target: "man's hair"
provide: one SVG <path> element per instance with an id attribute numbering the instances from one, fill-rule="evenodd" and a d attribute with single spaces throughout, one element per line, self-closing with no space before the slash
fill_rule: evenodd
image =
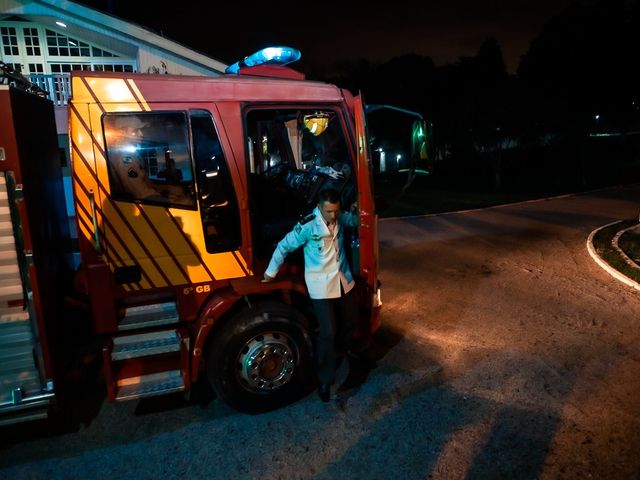
<path id="1" fill-rule="evenodd" d="M 332 204 L 340 203 L 340 195 L 337 190 L 330 188 L 322 190 L 319 194 L 319 204 L 322 204 L 324 202 L 328 202 Z"/>

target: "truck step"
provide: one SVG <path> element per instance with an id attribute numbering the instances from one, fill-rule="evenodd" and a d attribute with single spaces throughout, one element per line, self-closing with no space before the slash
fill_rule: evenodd
<path id="1" fill-rule="evenodd" d="M 29 313 L 20 306 L 19 307 L 5 308 L 0 308 L 0 324 L 4 323 L 15 322 L 24 322 L 29 320 Z"/>
<path id="2" fill-rule="evenodd" d="M 41 390 L 41 384 L 40 375 L 33 357 L 33 337 L 30 323 L 23 320 L 0 322 L 0 406 L 11 401 L 11 391 L 18 387 L 25 392 L 26 396 L 38 395 Z"/>
<path id="3" fill-rule="evenodd" d="M 0 265 L 0 286 L 22 285 L 22 278 L 21 280 L 19 269 L 17 265 L 6 265 L 4 266 Z"/>
<path id="4" fill-rule="evenodd" d="M 21 283 L 16 284 L 18 285 L 10 285 L 0 286 L 0 307 L 6 307 L 8 302 L 22 300 L 23 298 L 23 289 Z"/>
<path id="5" fill-rule="evenodd" d="M 8 265 L 0 265 L 0 277 L 4 276 L 8 276 L 19 275 L 19 268 L 17 264 L 12 264 Z"/>
<path id="6" fill-rule="evenodd" d="M 5 251 L 12 251 L 14 255 L 16 250 L 15 247 L 15 242 L 13 236 L 5 235 L 7 236 L 0 236 L 0 250 Z"/>
<path id="7" fill-rule="evenodd" d="M 148 327 L 173 324 L 178 323 L 179 317 L 175 301 L 155 304 L 130 307 L 126 309 L 125 315 L 118 327 L 119 330 L 129 330 Z"/>
<path id="8" fill-rule="evenodd" d="M 180 338 L 175 330 L 164 331 L 117 337 L 113 339 L 113 349 L 111 353 L 111 359 L 115 361 L 161 354 L 180 351 Z"/>
<path id="9" fill-rule="evenodd" d="M 122 379 L 118 381 L 118 391 L 116 395 L 116 400 L 119 401 L 131 400 L 175 392 L 184 391 L 185 387 L 180 370 L 169 371 Z"/>
<path id="10" fill-rule="evenodd" d="M 0 236 L 6 236 L 13 235 L 13 226 L 11 222 L 9 221 L 0 221 Z"/>
<path id="11" fill-rule="evenodd" d="M 17 265 L 17 258 L 16 251 L 14 250 L 3 250 L 5 251 L 0 251 L 0 265 Z"/>

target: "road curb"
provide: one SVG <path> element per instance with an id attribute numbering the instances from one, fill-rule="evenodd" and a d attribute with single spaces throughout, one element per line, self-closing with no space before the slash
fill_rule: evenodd
<path id="1" fill-rule="evenodd" d="M 613 277 L 619 281 L 640 291 L 640 284 L 615 269 L 605 262 L 597 253 L 593 245 L 593 237 L 601 230 L 619 223 L 623 223 L 621 219 L 600 227 L 590 233 L 587 240 L 587 248 L 588 252 L 594 261 L 602 268 Z"/>

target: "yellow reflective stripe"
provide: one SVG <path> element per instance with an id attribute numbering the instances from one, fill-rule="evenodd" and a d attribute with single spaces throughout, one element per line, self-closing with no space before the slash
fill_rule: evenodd
<path id="1" fill-rule="evenodd" d="M 74 76 L 72 80 L 73 103 L 86 103 L 94 101 L 81 78 Z"/>
<path id="2" fill-rule="evenodd" d="M 92 230 L 91 230 L 87 227 L 85 225 L 86 222 L 78 222 L 78 225 L 80 232 L 85 239 L 91 240 L 93 236 L 92 234 Z"/>
<path id="3" fill-rule="evenodd" d="M 247 276 L 237 261 L 232 252 L 223 252 L 225 253 L 209 254 L 202 255 L 202 257 L 216 278 L 220 280 L 225 279 L 242 277 Z"/>
<path id="4" fill-rule="evenodd" d="M 247 263 L 245 259 L 239 250 L 238 249 L 235 253 L 237 257 L 246 271 L 247 271 L 249 275 L 253 275 L 253 273 L 249 268 Z"/>
<path id="5" fill-rule="evenodd" d="M 72 152 L 74 163 L 74 171 L 80 165 L 84 166 L 84 163 L 82 159 L 78 157 L 76 150 L 80 153 L 90 168 L 94 168 L 93 143 L 89 132 L 86 130 L 79 117 L 70 111 L 70 125 L 72 136 L 73 147 Z M 88 119 L 84 118 L 84 122 L 88 123 Z M 89 173 L 94 173 L 92 169 Z M 84 179 L 84 175 L 80 178 Z"/>
<path id="6" fill-rule="evenodd" d="M 213 271 L 204 264 L 201 258 L 201 249 L 197 248 L 198 239 L 202 240 L 203 237 L 202 226 L 199 212 L 180 209 L 169 209 L 167 218 L 169 218 L 174 229 L 174 235 L 179 236 L 187 249 L 184 254 L 181 255 L 180 260 L 184 264 L 187 269 L 190 280 L 193 283 L 209 282 L 216 277 Z"/>
<path id="7" fill-rule="evenodd" d="M 118 242 L 126 244 L 133 257 L 131 260 L 138 264 L 154 285 L 159 287 L 163 287 L 167 285 L 162 274 L 151 261 L 148 262 L 143 265 L 142 260 L 146 259 L 148 255 L 144 250 L 137 237 L 144 238 L 138 231 L 138 237 L 132 232 L 129 224 L 125 222 L 119 214 L 115 212 L 113 205 L 108 205 L 104 212 L 111 224 L 109 233 L 107 233 L 107 237 L 110 243 L 114 243 L 114 239 L 119 238 Z M 111 228 L 119 232 L 117 237 Z M 128 254 L 127 258 L 132 258 Z"/>
<path id="8" fill-rule="evenodd" d="M 167 286 L 172 286 L 167 284 L 163 277 L 158 272 L 156 267 L 151 258 L 144 256 L 146 257 L 140 257 L 136 259 L 136 263 L 146 272 L 154 272 L 154 275 L 149 275 L 152 281 L 156 286 L 156 288 Z M 150 285 L 144 288 L 154 288 Z M 159 264 L 158 259 L 154 259 L 158 262 Z"/>
<path id="9" fill-rule="evenodd" d="M 137 106 L 137 102 L 125 80 L 120 78 L 107 78 L 85 77 L 86 81 L 89 87 L 100 103 L 104 104 L 108 102 L 123 104 L 121 103 L 135 103 Z M 135 109 L 140 111 L 140 108 Z"/>
<path id="10" fill-rule="evenodd" d="M 201 258 L 213 275 L 217 280 L 242 277 L 246 276 L 239 263 L 231 252 L 212 254 L 207 253 L 204 239 L 204 235 L 202 223 L 199 211 L 190 211 L 178 209 L 170 209 L 170 212 L 182 227 L 184 234 L 193 244 Z M 197 283 L 207 281 L 203 273 L 207 276 L 205 267 L 200 264 L 198 265 L 188 265 L 189 270 L 189 275 L 193 283 Z"/>
<path id="11" fill-rule="evenodd" d="M 127 249 L 122 243 L 120 236 L 116 235 L 113 228 L 107 223 L 105 226 L 109 249 L 113 250 L 126 264 L 135 263 L 135 259 L 129 254 Z M 132 245 L 128 244 L 129 250 Z M 115 261 L 115 258 L 112 259 Z"/>
<path id="12" fill-rule="evenodd" d="M 144 210 L 147 216 L 161 236 L 170 252 L 188 275 L 188 280 L 192 283 L 199 283 L 211 281 L 211 277 L 202 265 L 200 260 L 194 252 L 183 232 L 179 230 L 166 208 L 160 207 L 155 207 L 145 206 Z"/>
<path id="13" fill-rule="evenodd" d="M 106 158 L 104 157 L 105 145 L 102 129 L 101 119 L 103 111 L 94 104 L 90 108 L 90 117 L 92 132 L 95 141 L 94 145 L 95 167 L 97 175 L 97 179 L 106 192 L 110 192 L 108 170 L 107 171 Z M 100 197 L 103 202 L 103 193 L 101 193 Z"/>
<path id="14" fill-rule="evenodd" d="M 143 110 L 149 111 L 151 110 L 145 99 L 135 83 L 132 79 L 127 79 L 127 82 L 129 86 L 133 91 L 142 105 Z"/>
<path id="15" fill-rule="evenodd" d="M 185 277 L 171 257 L 171 252 L 167 251 L 147 220 L 135 204 L 118 202 L 118 204 L 132 229 L 134 229 L 138 236 L 144 243 L 149 255 L 154 258 L 173 286 L 174 285 L 188 283 L 189 279 Z M 154 223 L 154 228 L 161 232 L 167 228 Z M 151 209 L 147 206 L 144 206 L 145 215 Z M 167 237 L 163 237 L 166 241 Z"/>

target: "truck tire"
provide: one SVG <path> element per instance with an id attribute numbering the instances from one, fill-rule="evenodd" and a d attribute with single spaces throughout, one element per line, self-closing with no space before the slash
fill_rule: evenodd
<path id="1" fill-rule="evenodd" d="M 298 399 L 309 391 L 314 382 L 314 373 L 312 357 L 312 344 L 306 319 L 302 314 L 289 305 L 276 302 L 262 302 L 241 311 L 228 321 L 210 342 L 207 352 L 207 376 L 210 384 L 216 394 L 229 405 L 237 410 L 251 413 L 268 411 L 288 404 Z"/>

